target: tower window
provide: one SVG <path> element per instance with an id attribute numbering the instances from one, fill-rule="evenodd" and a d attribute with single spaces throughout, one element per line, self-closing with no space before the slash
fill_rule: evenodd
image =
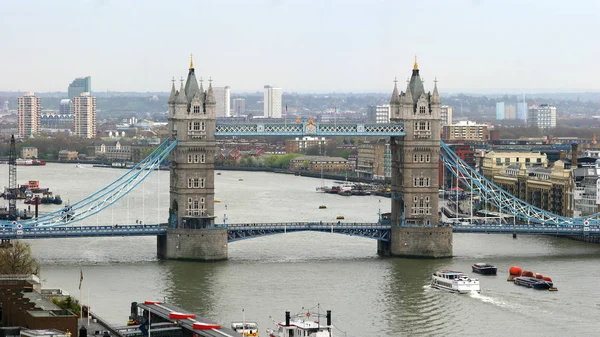
<path id="1" fill-rule="evenodd" d="M 195 114 L 199 114 L 200 112 L 200 106 L 195 105 L 194 107 L 193 105 L 193 113 Z"/>
<path id="2" fill-rule="evenodd" d="M 193 156 L 190 154 L 188 154 L 188 163 L 192 163 L 193 161 L 192 160 Z"/>
<path id="3" fill-rule="evenodd" d="M 421 114 L 425 114 L 426 110 L 426 107 L 424 106 L 420 106 L 419 109 L 419 113 Z"/>
<path id="4" fill-rule="evenodd" d="M 196 155 L 194 155 L 194 163 L 198 163 L 199 161 L 199 157 L 196 153 Z"/>
<path id="5" fill-rule="evenodd" d="M 205 163 L 206 156 L 205 154 L 201 154 L 200 161 L 201 163 Z"/>
<path id="6" fill-rule="evenodd" d="M 200 130 L 203 131 L 205 131 L 205 122 L 203 122 L 205 121 L 201 122 Z"/>
<path id="7" fill-rule="evenodd" d="M 200 122 L 193 122 L 193 130 L 196 131 L 200 130 Z"/>

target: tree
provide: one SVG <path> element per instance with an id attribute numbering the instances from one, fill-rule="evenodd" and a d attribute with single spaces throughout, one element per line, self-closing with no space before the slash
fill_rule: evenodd
<path id="1" fill-rule="evenodd" d="M 0 249 L 0 274 L 39 274 L 39 265 L 36 259 L 32 256 L 29 244 L 18 241 L 14 241 L 11 245 L 7 245 L 1 248 Z"/>

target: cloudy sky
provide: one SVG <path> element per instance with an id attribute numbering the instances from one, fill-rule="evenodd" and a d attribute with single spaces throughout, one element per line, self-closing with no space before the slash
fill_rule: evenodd
<path id="1" fill-rule="evenodd" d="M 65 91 L 72 78 L 91 75 L 93 91 L 169 91 L 171 78 L 185 76 L 192 52 L 197 74 L 212 78 L 217 86 L 229 85 L 234 92 L 261 91 L 265 84 L 281 87 L 288 92 L 386 92 L 392 90 L 394 75 L 402 82 L 409 76 L 415 53 L 427 88 L 431 88 L 434 77 L 438 77 L 440 91 L 459 91 L 498 92 L 506 89 L 575 91 L 580 90 L 600 90 L 600 44 L 597 37 L 600 30 L 600 0 L 563 1 L 559 0 L 418 0 L 363 1 L 347 0 L 228 0 L 196 1 L 56 0 L 50 1 L 0 0 L 0 91 Z"/>

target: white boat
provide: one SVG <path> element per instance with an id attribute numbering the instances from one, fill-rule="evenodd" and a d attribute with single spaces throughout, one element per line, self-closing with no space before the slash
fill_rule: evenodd
<path id="1" fill-rule="evenodd" d="M 255 322 L 232 322 L 231 325 L 232 330 L 244 336 L 249 336 L 253 337 L 258 336 L 258 324 Z"/>
<path id="2" fill-rule="evenodd" d="M 331 311 L 327 310 L 325 315 L 322 314 L 318 308 L 317 312 L 312 312 L 309 310 L 291 317 L 289 311 L 285 311 L 285 321 L 277 323 L 276 329 L 267 329 L 267 337 L 295 337 L 299 336 L 306 337 L 334 337 L 333 331 L 335 327 L 332 325 L 331 318 Z M 325 317 L 325 321 L 320 320 Z"/>
<path id="3" fill-rule="evenodd" d="M 480 292 L 480 281 L 476 278 L 470 278 L 467 274 L 457 271 L 444 270 L 433 273 L 432 278 L 431 287 L 439 289 L 444 290 L 461 293 Z"/>
<path id="4" fill-rule="evenodd" d="M 83 165 L 81 164 L 76 164 L 76 168 L 83 168 Z"/>

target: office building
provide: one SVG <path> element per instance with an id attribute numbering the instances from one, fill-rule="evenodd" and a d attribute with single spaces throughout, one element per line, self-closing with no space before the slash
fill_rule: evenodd
<path id="1" fill-rule="evenodd" d="M 593 168 L 575 168 L 573 171 L 574 185 L 573 200 L 573 217 L 579 217 L 594 214 L 600 212 L 600 159 L 597 159 Z"/>
<path id="2" fill-rule="evenodd" d="M 441 124 L 442 126 L 447 125 L 452 125 L 452 115 L 453 111 L 451 106 L 446 105 L 442 105 L 440 108 L 440 112 Z"/>
<path id="3" fill-rule="evenodd" d="M 504 120 L 505 106 L 504 102 L 497 102 L 496 105 L 496 119 L 499 120 Z"/>
<path id="4" fill-rule="evenodd" d="M 517 105 L 517 119 L 525 121 L 527 118 L 527 114 L 528 106 L 526 102 L 518 102 Z"/>
<path id="5" fill-rule="evenodd" d="M 216 101 L 216 117 L 231 117 L 230 106 L 230 89 L 229 85 L 224 87 L 213 87 L 213 90 Z"/>
<path id="6" fill-rule="evenodd" d="M 377 123 L 389 123 L 390 115 L 390 104 L 386 105 L 372 105 L 367 107 L 367 121 Z"/>
<path id="7" fill-rule="evenodd" d="M 504 120 L 515 120 L 517 116 L 516 110 L 516 106 L 514 105 L 505 105 L 504 112 Z"/>
<path id="8" fill-rule="evenodd" d="M 387 139 L 381 139 L 374 141 L 366 141 L 360 144 L 358 148 L 358 152 L 356 172 L 359 178 L 383 180 L 387 178 L 391 178 L 391 150 Z"/>
<path id="9" fill-rule="evenodd" d="M 96 98 L 91 96 L 87 91 L 72 99 L 73 104 L 74 126 L 74 135 L 84 138 L 95 138 L 96 134 Z"/>
<path id="10" fill-rule="evenodd" d="M 71 100 L 75 97 L 79 96 L 83 93 L 86 92 L 90 93 L 92 92 L 91 87 L 91 78 L 92 77 L 88 76 L 87 77 L 77 78 L 69 85 L 68 90 L 68 96 Z"/>
<path id="11" fill-rule="evenodd" d="M 484 141 L 488 140 L 488 125 L 474 122 L 470 121 L 460 121 L 456 124 L 450 125 L 444 125 L 442 128 L 442 140 L 465 140 L 480 141 Z"/>
<path id="12" fill-rule="evenodd" d="M 541 129 L 554 128 L 556 127 L 556 107 L 547 104 L 543 104 L 539 106 L 533 106 L 529 107 L 526 122 L 528 126 L 532 126 L 537 127 Z"/>
<path id="13" fill-rule="evenodd" d="M 264 85 L 264 118 L 282 118 L 282 89 L 273 87 L 269 85 Z"/>
<path id="14" fill-rule="evenodd" d="M 18 134 L 20 138 L 30 137 L 38 134 L 40 125 L 41 103 L 41 99 L 37 97 L 31 92 L 30 92 L 18 98 Z"/>
<path id="15" fill-rule="evenodd" d="M 245 109 L 245 99 L 241 98 L 237 98 L 233 99 L 233 111 L 232 115 L 237 117 L 242 116 L 246 114 Z"/>

